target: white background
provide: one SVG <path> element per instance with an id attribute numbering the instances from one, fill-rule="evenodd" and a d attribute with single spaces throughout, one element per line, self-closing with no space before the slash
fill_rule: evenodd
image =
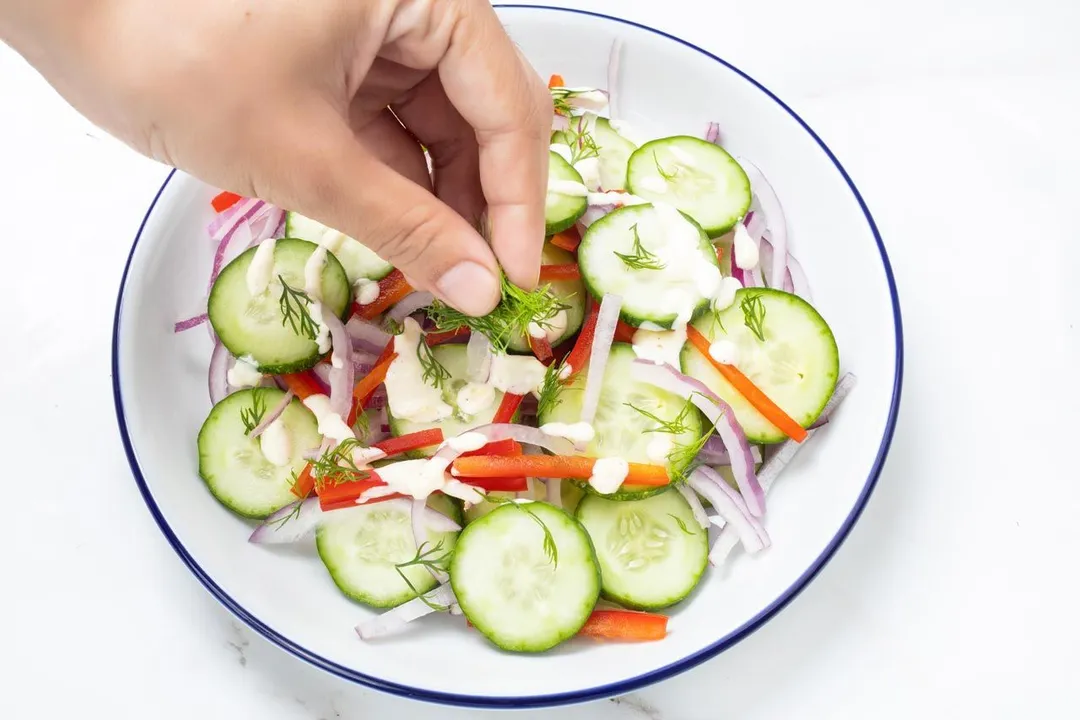
<path id="1" fill-rule="evenodd" d="M 1080 126 L 1080 5 L 1070 0 L 908 0 L 901 2 L 824 0 L 552 2 L 614 13 L 680 36 L 726 58 L 776 92 L 818 132 L 853 176 L 878 223 L 896 272 L 904 312 L 906 372 L 900 423 L 879 487 L 846 544 L 810 587 L 773 621 L 729 652 L 684 675 L 622 699 L 562 710 L 525 712 L 529 720 L 755 718 L 1076 717 L 1075 683 L 1080 673 L 1077 518 L 1080 513 L 1080 472 L 1068 461 L 1080 439 L 1080 354 L 1077 350 Z M 263 720 L 470 717 L 476 713 L 417 704 L 349 686 L 288 656 L 241 626 L 207 594 L 170 549 L 143 505 L 123 455 L 112 406 L 109 346 L 114 297 L 132 238 L 167 169 L 134 155 L 87 124 L 10 50 L 0 47 L 0 237 L 5 244 L 0 345 L 8 365 L 0 383 L 0 436 L 9 501 L 0 521 L 0 718 L 63 718 L 93 713 L 115 718 L 259 718 Z"/>

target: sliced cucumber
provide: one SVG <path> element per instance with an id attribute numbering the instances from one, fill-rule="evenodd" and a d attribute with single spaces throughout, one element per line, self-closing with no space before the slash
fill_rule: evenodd
<path id="1" fill-rule="evenodd" d="M 629 189 L 635 195 L 653 201 L 669 203 L 693 217 L 710 237 L 716 237 L 730 230 L 748 211 L 751 203 L 751 186 L 747 175 L 735 159 L 719 146 L 693 136 L 675 136 L 651 141 L 638 148 L 629 158 L 627 180 Z"/>
<path id="2" fill-rule="evenodd" d="M 803 427 L 808 427 L 817 419 L 835 388 L 839 370 L 838 348 L 829 326 L 812 306 L 796 295 L 773 289 L 750 288 L 737 291 L 734 304 L 720 314 L 718 324 L 710 313 L 693 324 L 711 342 L 722 340 L 732 342 L 736 347 L 736 366 L 767 396 Z M 787 437 L 762 415 L 717 372 L 709 360 L 689 344 L 682 350 L 682 371 L 701 381 L 732 406 L 737 420 L 751 443 L 771 444 L 784 441 Z M 747 311 L 756 316 L 763 312 L 760 326 L 765 341 L 760 340 L 747 324 Z"/>
<path id="3" fill-rule="evenodd" d="M 679 322 L 688 322 L 692 317 L 706 309 L 720 279 L 716 252 L 705 233 L 691 218 L 669 206 L 646 204 L 620 208 L 592 223 L 586 232 L 578 249 L 578 258 L 582 276 L 590 293 L 598 299 L 609 293 L 623 297 L 621 318 L 635 327 L 648 322 L 669 329 Z"/>
<path id="4" fill-rule="evenodd" d="M 286 214 L 285 233 L 287 237 L 302 239 L 324 246 L 340 261 L 346 272 L 350 285 L 354 285 L 359 279 L 380 280 L 393 271 L 393 266 L 360 242 L 315 220 L 291 211 Z"/>
<path id="5" fill-rule="evenodd" d="M 281 465 L 272 464 L 262 452 L 262 437 L 253 439 L 247 435 L 243 416 L 260 408 L 267 412 L 280 402 L 285 393 L 275 388 L 249 388 L 232 393 L 215 405 L 204 422 L 198 435 L 199 474 L 216 499 L 239 516 L 263 519 L 297 499 L 291 492 L 294 473 L 300 473 L 306 463 L 303 452 L 319 447 L 321 440 L 315 416 L 297 399 L 292 400 L 280 417 L 288 442 L 288 463 Z"/>
<path id="6" fill-rule="evenodd" d="M 566 512 L 543 503 L 506 504 L 466 527 L 459 538 L 450 569 L 452 587 L 465 616 L 485 637 L 502 649 L 521 652 L 538 652 L 547 650 L 572 637 L 582 628 L 594 608 L 600 592 L 600 575 L 592 542 L 582 525 Z"/>
<path id="7" fill-rule="evenodd" d="M 549 171 L 548 178 L 549 188 L 546 196 L 545 211 L 546 235 L 551 236 L 572 226 L 586 211 L 588 202 L 587 197 L 579 194 L 567 194 L 560 191 L 558 183 L 571 183 L 582 184 L 582 177 L 570 164 L 567 160 L 557 153 L 549 150 Z"/>
<path id="8" fill-rule="evenodd" d="M 575 513 L 592 538 L 600 565 L 603 596 L 628 608 L 652 610 L 668 607 L 686 598 L 698 583 L 705 570 L 709 550 L 707 533 L 696 521 L 688 503 L 678 492 L 669 490 L 645 499 L 619 502 L 596 496 L 584 497 Z"/>
<path id="9" fill-rule="evenodd" d="M 272 278 L 266 290 L 253 297 L 247 286 L 247 273 L 258 248 L 251 248 L 240 255 L 223 269 L 212 287 L 208 302 L 209 319 L 222 343 L 236 357 L 250 357 L 263 374 L 293 373 L 312 367 L 323 355 L 316 341 L 298 332 L 286 321 L 281 300 L 283 290 L 279 276 L 293 289 L 303 293 L 305 286 L 305 263 L 318 246 L 308 241 L 296 239 L 278 239 L 274 243 Z M 350 304 L 351 290 L 346 274 L 339 261 L 327 252 L 321 278 L 322 312 L 332 312 L 341 317 Z M 299 306 L 310 308 L 309 304 L 294 298 L 290 302 L 293 309 Z"/>
<path id="10" fill-rule="evenodd" d="M 442 429 L 445 438 L 451 438 L 470 429 L 489 423 L 493 420 L 502 400 L 503 393 L 495 389 L 490 404 L 481 411 L 470 415 L 462 411 L 458 403 L 458 393 L 468 384 L 467 375 L 468 364 L 465 344 L 443 344 L 432 348 L 434 358 L 446 368 L 449 376 L 443 383 L 442 400 L 455 410 L 451 416 L 432 422 L 419 422 L 396 417 L 388 411 L 388 419 L 392 435 L 399 436 L 436 428 Z M 436 450 L 434 446 L 413 451 L 407 454 L 411 459 L 432 456 Z"/>
<path id="11" fill-rule="evenodd" d="M 326 514 L 316 533 L 316 544 L 321 559 L 337 587 L 348 597 L 373 607 L 394 607 L 434 588 L 438 584 L 428 570 L 420 564 L 400 569 L 409 582 L 403 579 L 396 566 L 414 559 L 417 554 L 411 523 L 411 509 L 408 502 L 391 501 L 331 511 Z M 458 532 L 429 532 L 427 551 L 431 549 L 430 559 L 434 561 L 453 552 Z M 436 562 L 442 568 L 446 562 Z"/>
<path id="12" fill-rule="evenodd" d="M 597 117 L 593 127 L 593 137 L 598 148 L 599 156 L 601 187 L 606 191 L 625 190 L 627 185 L 627 171 L 629 158 L 637 148 L 635 144 L 620 134 L 610 126 L 610 122 L 607 118 Z"/>
<path id="13" fill-rule="evenodd" d="M 583 282 L 579 279 L 554 281 L 549 283 L 551 292 L 568 308 L 560 312 L 552 321 L 547 337 L 551 346 L 555 347 L 578 332 L 584 320 L 587 297 Z M 545 265 L 571 264 L 576 262 L 573 255 L 546 242 L 542 251 L 541 263 Z M 521 353 L 531 353 L 531 347 L 524 334 L 509 338 L 508 347 L 511 351 Z"/>
<path id="14" fill-rule="evenodd" d="M 636 356 L 630 344 L 614 343 L 605 370 L 598 408 L 593 423 L 596 435 L 585 449 L 585 454 L 594 457 L 620 457 L 629 462 L 666 465 L 673 476 L 683 470 L 692 458 L 680 459 L 675 464 L 665 457 L 675 448 L 692 445 L 703 433 L 702 419 L 697 410 L 684 399 L 634 379 L 631 368 Z M 538 418 L 539 425 L 551 422 L 574 423 L 580 420 L 587 371 L 586 367 L 575 373 L 571 382 L 562 388 L 558 396 L 558 403 Z M 661 492 L 666 488 L 645 488 L 624 484 L 616 494 L 607 496 L 618 499 L 643 497 Z M 683 430 L 676 434 L 653 432 L 658 426 L 657 422 L 633 408 L 639 408 L 669 423 L 679 419 Z M 650 457 L 650 444 L 657 440 L 670 446 L 657 456 Z M 586 491 L 595 492 L 590 485 L 584 484 Z"/>
<path id="15" fill-rule="evenodd" d="M 485 516 L 499 507 L 508 499 L 519 498 L 537 501 L 545 501 L 547 497 L 547 486 L 545 482 L 536 478 L 528 478 L 529 490 L 522 493 L 502 491 L 495 491 L 486 493 L 487 497 L 496 499 L 494 501 L 486 500 L 470 506 L 464 510 L 465 522 L 471 523 Z M 570 483 L 564 483 L 560 486 L 563 488 L 562 494 L 565 499 L 567 493 L 566 488 L 570 487 Z"/>

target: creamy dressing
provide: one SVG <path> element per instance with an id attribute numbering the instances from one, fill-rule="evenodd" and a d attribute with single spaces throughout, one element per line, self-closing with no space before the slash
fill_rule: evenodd
<path id="1" fill-rule="evenodd" d="M 590 191 L 596 191 L 600 189 L 601 184 L 599 156 L 590 156 L 578 160 L 573 166 L 579 173 L 582 177 L 583 183 Z"/>
<path id="2" fill-rule="evenodd" d="M 320 245 L 316 249 L 307 260 L 304 267 L 305 291 L 312 300 L 317 301 L 321 301 L 322 297 L 322 276 L 327 257 L 327 248 Z"/>
<path id="3" fill-rule="evenodd" d="M 597 459 L 594 464 L 589 482 L 598 493 L 609 494 L 616 492 L 625 480 L 629 472 L 629 465 L 625 459 L 615 457 Z"/>
<path id="4" fill-rule="evenodd" d="M 489 380 L 490 384 L 501 391 L 519 395 L 524 395 L 537 389 L 542 385 L 547 369 L 542 363 L 532 356 L 504 354 L 495 354 L 492 358 Z"/>
<path id="5" fill-rule="evenodd" d="M 595 436 L 595 428 L 590 424 L 585 422 L 569 423 L 552 422 L 546 423 L 539 428 L 542 432 L 550 436 L 565 438 L 574 442 L 584 444 L 592 441 Z"/>
<path id="6" fill-rule="evenodd" d="M 395 350 L 397 356 L 388 369 L 385 381 L 389 410 L 394 417 L 415 422 L 436 422 L 450 416 L 454 409 L 442 400 L 442 391 L 424 381 L 424 371 L 417 352 L 418 344 L 424 340 L 420 327 L 413 318 L 407 317 L 404 322 L 403 332 L 395 337 Z"/>
<path id="7" fill-rule="evenodd" d="M 527 327 L 527 332 L 530 337 L 537 339 L 545 339 L 552 343 L 559 339 L 566 329 L 568 325 L 568 315 L 566 310 L 560 310 L 555 315 L 541 323 L 536 321 L 530 322 Z"/>
<path id="8" fill-rule="evenodd" d="M 281 416 L 279 416 L 265 428 L 259 437 L 261 451 L 268 462 L 279 467 L 285 466 L 290 463 L 292 454 L 292 440 Z"/>
<path id="9" fill-rule="evenodd" d="M 667 433 L 655 433 L 653 439 L 647 444 L 646 451 L 646 455 L 651 462 L 658 464 L 665 464 L 673 446 L 671 435 Z"/>
<path id="10" fill-rule="evenodd" d="M 267 290 L 273 276 L 274 260 L 274 253 L 276 241 L 273 237 L 260 242 L 246 273 L 246 282 L 249 293 L 252 297 L 260 295 Z"/>
<path id="11" fill-rule="evenodd" d="M 719 363 L 729 365 L 737 365 L 739 357 L 739 348 L 735 343 L 729 340 L 718 340 L 709 345 L 709 354 L 712 359 Z"/>
<path id="12" fill-rule="evenodd" d="M 547 192 L 553 194 L 563 195 L 577 197 L 588 197 L 590 192 L 588 187 L 581 183 L 575 181 L 569 180 L 549 179 L 548 183 Z"/>
<path id="13" fill-rule="evenodd" d="M 255 361 L 249 354 L 237 359 L 236 363 L 227 371 L 227 381 L 229 385 L 235 388 L 255 387 L 261 383 L 263 376 L 258 370 Z"/>
<path id="14" fill-rule="evenodd" d="M 650 201 L 633 194 L 616 191 L 608 191 L 604 192 L 590 192 L 588 195 L 588 201 L 590 205 L 607 205 L 628 206 L 633 205 L 648 204 Z"/>
<path id="15" fill-rule="evenodd" d="M 459 410 L 467 415 L 475 415 L 490 407 L 494 402 L 496 391 L 492 385 L 485 383 L 479 383 L 469 382 L 458 391 L 456 398 L 456 404 Z"/>
<path id="16" fill-rule="evenodd" d="M 400 461 L 380 467 L 377 471 L 379 477 L 394 492 L 420 499 L 426 498 L 432 493 L 443 489 L 446 482 L 445 473 L 446 463 L 441 461 L 434 461 L 426 459 Z"/>
<path id="17" fill-rule="evenodd" d="M 462 500 L 468 508 L 468 506 L 477 504 L 484 501 L 485 497 L 483 493 L 478 489 L 452 478 L 447 478 L 442 489 L 443 493 Z"/>
<path id="18" fill-rule="evenodd" d="M 531 321 L 527 327 L 528 335 L 535 339 L 544 339 L 547 335 L 546 331 L 537 321 Z"/>
<path id="19" fill-rule="evenodd" d="M 386 457 L 386 453 L 378 448 L 372 447 L 358 447 L 352 450 L 351 456 L 354 463 L 362 470 L 371 463 Z"/>
<path id="20" fill-rule="evenodd" d="M 450 448 L 461 453 L 470 452 L 478 450 L 485 446 L 488 442 L 486 437 L 482 434 L 477 432 L 467 432 L 460 435 L 450 438 L 446 443 Z"/>
<path id="21" fill-rule="evenodd" d="M 748 270 L 756 268 L 759 262 L 759 250 L 757 242 L 751 237 L 743 223 L 740 221 L 735 224 L 734 237 L 734 260 L 739 269 Z"/>
<path id="22" fill-rule="evenodd" d="M 331 410 L 329 397 L 322 393 L 310 395 L 301 402 L 315 415 L 318 425 L 318 432 L 325 437 L 332 439 L 339 443 L 349 439 L 355 439 L 355 435 L 342 418 Z"/>
<path id="23" fill-rule="evenodd" d="M 712 307 L 715 311 L 719 312 L 731 307 L 734 303 L 737 291 L 742 289 L 742 283 L 737 279 L 733 277 L 724 277 L 721 281 L 720 286 L 712 301 Z"/>
<path id="24" fill-rule="evenodd" d="M 563 367 L 559 370 L 558 375 L 559 380 L 563 381 L 570 377 L 574 370 L 571 364 L 567 362 L 564 362 Z"/>
<path id="25" fill-rule="evenodd" d="M 653 193 L 666 194 L 669 188 L 668 182 L 664 178 L 656 176 L 648 176 L 638 179 L 634 184 L 636 188 L 643 189 Z"/>
<path id="26" fill-rule="evenodd" d="M 632 348 L 639 359 L 647 360 L 658 363 L 667 363 L 676 368 L 680 368 L 680 353 L 686 341 L 686 327 L 683 323 L 672 330 L 654 330 L 639 328 L 634 334 L 632 340 Z"/>
<path id="27" fill-rule="evenodd" d="M 307 307 L 310 316 L 316 327 L 316 336 L 315 341 L 320 353 L 324 354 L 330 351 L 332 345 L 329 327 L 325 323 L 323 317 L 323 305 L 319 302 L 311 302 Z"/>
<path id="28" fill-rule="evenodd" d="M 354 286 L 356 302 L 360 305 L 368 305 L 374 302 L 379 297 L 380 291 L 379 284 L 375 281 L 365 278 L 358 278 Z"/>

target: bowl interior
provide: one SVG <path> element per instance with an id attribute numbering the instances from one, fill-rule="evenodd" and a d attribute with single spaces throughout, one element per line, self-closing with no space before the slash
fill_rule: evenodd
<path id="1" fill-rule="evenodd" d="M 808 131 L 774 99 L 739 73 L 696 49 L 646 29 L 585 13 L 506 7 L 499 11 L 511 35 L 543 77 L 558 71 L 574 86 L 606 86 L 607 51 L 617 35 L 624 41 L 618 97 L 623 116 L 644 135 L 703 134 L 707 121 L 719 121 L 724 147 L 753 161 L 770 178 L 785 207 L 793 249 L 810 278 L 816 306 L 831 326 L 839 343 L 842 369 L 856 373 L 860 382 L 825 431 L 802 451 L 771 494 L 767 525 L 775 545 L 760 558 L 738 557 L 728 568 L 710 570 L 694 596 L 672 611 L 670 638 L 653 644 L 608 646 L 575 641 L 543 656 L 510 655 L 495 650 L 458 618 L 430 617 L 400 636 L 365 645 L 351 628 L 373 612 L 340 596 L 311 548 L 265 548 L 246 542 L 252 526 L 217 505 L 198 477 L 195 437 L 210 407 L 205 379 L 211 344 L 202 328 L 174 337 L 172 323 L 196 308 L 203 294 L 213 251 L 206 234 L 213 189 L 179 173 L 173 176 L 154 207 L 133 252 L 122 293 L 117 332 L 118 408 L 149 503 L 186 559 L 227 605 L 277 642 L 332 671 L 396 691 L 453 702 L 532 703 L 584 698 L 631 689 L 704 657 L 753 628 L 807 581 L 860 510 L 891 431 L 894 386 L 898 381 L 898 323 L 883 254 L 867 216 L 838 167 Z"/>

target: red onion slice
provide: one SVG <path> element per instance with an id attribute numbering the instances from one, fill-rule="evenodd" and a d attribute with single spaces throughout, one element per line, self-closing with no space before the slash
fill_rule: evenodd
<path id="1" fill-rule="evenodd" d="M 174 324 L 174 333 L 180 333 L 200 325 L 209 320 L 207 312 L 184 320 L 179 321 Z"/>
<path id="2" fill-rule="evenodd" d="M 283 544 L 299 542 L 311 536 L 315 531 L 323 516 L 318 497 L 314 497 L 301 501 L 297 501 L 286 506 L 271 515 L 255 529 L 248 541 L 257 544 Z"/>
<path id="3" fill-rule="evenodd" d="M 258 437 L 265 431 L 268 426 L 280 417 L 294 397 L 292 390 L 289 390 L 276 406 L 267 413 L 262 421 L 251 431 L 250 436 L 252 438 Z"/>
<path id="4" fill-rule="evenodd" d="M 425 498 L 413 498 L 410 510 L 412 533 L 418 553 L 427 550 L 426 546 L 428 542 L 427 524 L 425 520 L 425 515 L 429 510 Z M 445 572 L 426 564 L 426 568 L 435 580 L 441 584 L 445 582 L 450 578 Z"/>
<path id="5" fill-rule="evenodd" d="M 611 120 L 618 120 L 621 116 L 617 100 L 622 94 L 618 91 L 622 60 L 623 40 L 617 36 L 611 45 L 607 69 L 607 85 L 609 116 Z"/>
<path id="6" fill-rule="evenodd" d="M 434 297 L 432 293 L 424 291 L 416 291 L 406 296 L 388 311 L 387 317 L 398 323 L 402 323 L 404 319 L 415 312 L 431 305 L 434 301 Z"/>
<path id="7" fill-rule="evenodd" d="M 559 478 L 544 478 L 543 480 L 546 484 L 546 498 L 548 503 L 556 507 L 563 508 L 562 499 L 562 480 Z"/>
<path id="8" fill-rule="evenodd" d="M 698 460 L 705 464 L 714 466 L 721 465 L 726 466 L 731 464 L 731 457 L 719 436 L 714 435 L 708 439 L 697 457 Z M 751 456 L 754 463 L 760 463 L 762 460 L 761 450 L 756 446 L 752 445 L 750 447 Z"/>
<path id="9" fill-rule="evenodd" d="M 740 491 L 753 516 L 762 517 L 765 511 L 764 492 L 756 477 L 753 456 L 746 436 L 737 422 L 732 408 L 703 383 L 680 372 L 668 364 L 658 364 L 645 360 L 638 359 L 633 361 L 633 373 L 637 379 L 689 399 L 714 425 L 732 460 L 731 468 Z"/>
<path id="10" fill-rule="evenodd" d="M 492 352 L 489 339 L 481 332 L 471 332 L 466 348 L 467 368 L 466 373 L 469 380 L 476 383 L 486 383 L 490 376 L 492 357 Z"/>
<path id="11" fill-rule="evenodd" d="M 788 239 L 786 218 L 779 197 L 760 169 L 744 158 L 739 157 L 738 161 L 750 179 L 752 191 L 758 198 L 767 227 L 770 232 L 774 250 L 770 272 L 771 277 L 780 279 L 784 277 L 788 256 Z"/>
<path id="12" fill-rule="evenodd" d="M 709 501 L 728 527 L 732 528 L 750 555 L 769 547 L 768 536 L 763 527 L 750 513 L 742 497 L 734 491 L 720 478 L 718 483 L 713 481 L 706 472 L 709 468 L 701 467 L 692 472 L 688 481 L 691 488 Z M 714 560 L 710 552 L 710 561 Z"/>
<path id="13" fill-rule="evenodd" d="M 231 356 L 228 351 L 221 342 L 217 341 L 211 356 L 208 374 L 208 382 L 210 401 L 215 405 L 229 394 L 227 375 Z"/>
<path id="14" fill-rule="evenodd" d="M 345 419 L 348 415 L 352 405 L 352 394 L 355 383 L 355 369 L 352 359 L 352 342 L 341 320 L 332 311 L 324 310 L 323 321 L 329 330 L 332 343 L 332 362 L 330 372 L 330 410 Z"/>
<path id="15" fill-rule="evenodd" d="M 812 303 L 813 301 L 809 281 L 803 268 L 797 259 L 789 253 L 787 261 L 790 275 L 792 282 L 792 292 L 798 295 L 808 302 Z"/>
<path id="16" fill-rule="evenodd" d="M 444 607 L 449 608 L 456 604 L 456 598 L 449 583 L 444 583 L 420 597 L 415 598 L 354 627 L 361 640 L 369 640 L 398 632 L 410 622 L 437 612 L 435 607 Z"/>
<path id="17" fill-rule="evenodd" d="M 598 315 L 590 354 L 580 421 L 591 424 L 596 414 L 607 364 L 622 305 L 622 299 L 619 295 L 605 294 L 602 299 Z"/>
<path id="18" fill-rule="evenodd" d="M 248 221 L 259 213 L 267 204 L 257 199 L 244 199 L 217 216 L 208 228 L 212 240 L 217 243 L 208 284 L 208 293 L 225 263 L 227 254 L 232 255 L 237 253 L 229 251 L 232 247 L 244 249 L 251 244 L 252 236 Z"/>
<path id="19" fill-rule="evenodd" d="M 719 144 L 719 124 L 715 122 L 709 122 L 704 137 L 705 141 L 714 144 Z"/>
<path id="20" fill-rule="evenodd" d="M 578 221 L 578 224 L 587 229 L 591 224 L 620 207 L 619 205 L 611 204 L 598 204 L 594 205 L 589 205 L 586 211 Z"/>
<path id="21" fill-rule="evenodd" d="M 698 496 L 689 486 L 680 483 L 676 485 L 676 489 L 684 498 L 690 506 L 693 515 L 698 524 L 702 529 L 707 530 L 710 525 L 708 516 Z"/>
<path id="22" fill-rule="evenodd" d="M 383 351 L 392 336 L 377 326 L 354 315 L 345 325 L 346 330 L 356 348 L 377 356 Z"/>
<path id="23" fill-rule="evenodd" d="M 262 209 L 248 221 L 251 237 L 249 246 L 254 246 L 271 237 L 277 237 L 277 230 L 282 225 L 284 218 L 284 211 L 278 207 L 265 203 Z"/>
<path id="24" fill-rule="evenodd" d="M 554 113 L 552 123 L 552 131 L 555 132 L 565 131 L 569 129 L 569 117 L 558 113 Z"/>

